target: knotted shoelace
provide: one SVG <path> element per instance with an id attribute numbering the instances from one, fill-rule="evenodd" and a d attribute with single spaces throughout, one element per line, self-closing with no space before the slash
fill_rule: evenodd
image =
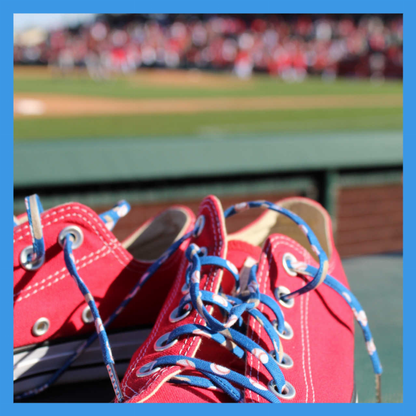
<path id="1" fill-rule="evenodd" d="M 322 283 L 328 285 L 346 301 L 351 308 L 363 332 L 376 377 L 377 399 L 381 402 L 380 381 L 382 369 L 369 327 L 365 313 L 352 293 L 333 277 L 327 274 L 328 260 L 316 237 L 308 225 L 297 215 L 286 209 L 267 201 L 254 201 L 231 206 L 224 214 L 225 218 L 247 209 L 260 207 L 275 211 L 292 219 L 302 229 L 319 261 L 319 268 L 299 262 L 292 258 L 286 259 L 286 266 L 294 272 L 310 278 L 305 286 L 291 293 L 280 293 L 277 289 L 274 299 L 259 292 L 257 280 L 257 265 L 251 266 L 247 287 L 241 290 L 238 271 L 232 263 L 217 256 L 207 256 L 207 250 L 191 244 L 185 253 L 189 263 L 186 273 L 186 282 L 183 290 L 184 296 L 179 305 L 173 312 L 173 318 L 178 322 L 195 309 L 205 322 L 205 325 L 188 324 L 180 325 L 171 332 L 162 336 L 155 344 L 155 350 L 165 350 L 175 344 L 179 337 L 192 334 L 207 337 L 224 346 L 238 357 L 244 359 L 247 351 L 256 356 L 265 367 L 271 378 L 267 387 L 239 373 L 220 365 L 203 360 L 179 355 L 164 356 L 141 367 L 136 373 L 137 377 L 147 376 L 159 370 L 164 366 L 175 366 L 200 372 L 204 377 L 177 374 L 168 382 L 184 384 L 211 389 L 218 389 L 229 395 L 233 400 L 240 402 L 244 400 L 243 389 L 249 389 L 272 403 L 280 402 L 279 398 L 290 399 L 295 396 L 295 389 L 285 379 L 281 369 L 290 366 L 290 357 L 284 353 L 281 340 L 290 336 L 291 330 L 290 325 L 285 321 L 280 305 L 317 288 Z M 133 289 L 106 322 L 102 322 L 93 297 L 77 272 L 72 251 L 73 236 L 68 234 L 63 245 L 66 267 L 82 292 L 93 314 L 97 333 L 84 342 L 60 370 L 43 386 L 25 393 L 19 397 L 28 397 L 43 390 L 53 383 L 98 336 L 104 361 L 114 389 L 117 403 L 125 401 L 114 366 L 114 361 L 106 333 L 106 329 L 153 274 L 179 247 L 186 239 L 200 235 L 204 225 L 204 218 L 200 216 L 193 231 L 185 235 L 171 246 L 156 262 L 152 264 Z M 235 279 L 235 295 L 219 294 L 200 290 L 201 267 L 212 266 L 228 270 Z M 244 312 L 255 318 L 264 329 L 273 346 L 273 351 L 267 351 L 241 332 Z M 205 306 L 204 302 L 218 307 L 226 318 L 224 324 L 212 316 Z M 257 309 L 260 304 L 266 305 L 272 312 L 275 318 L 272 322 Z"/>

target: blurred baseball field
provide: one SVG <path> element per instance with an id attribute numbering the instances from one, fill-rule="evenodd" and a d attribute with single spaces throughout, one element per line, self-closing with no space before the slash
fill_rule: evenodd
<path id="1" fill-rule="evenodd" d="M 241 80 L 229 74 L 210 73 L 194 71 L 143 70 L 128 76 L 115 76 L 107 80 L 94 81 L 82 70 L 64 76 L 46 67 L 17 67 L 14 72 L 14 140 L 37 139 L 114 138 L 126 137 L 173 136 L 177 135 L 194 137 L 221 134 L 248 133 L 333 132 L 366 131 L 397 131 L 402 129 L 402 81 L 372 82 L 368 80 L 341 79 L 325 82 L 320 78 L 310 78 L 301 83 L 286 83 L 276 78 L 258 75 L 248 80 Z"/>
<path id="2" fill-rule="evenodd" d="M 45 209 L 70 201 L 83 203 L 102 213 L 118 200 L 125 199 L 132 205 L 131 213 L 121 220 L 114 231 L 120 242 L 149 217 L 176 203 L 184 204 L 197 211 L 201 199 L 210 193 L 219 196 L 225 208 L 238 202 L 257 199 L 276 201 L 289 196 L 305 196 L 321 202 L 333 220 L 334 238 L 352 289 L 366 310 L 383 367 L 382 388 L 383 402 L 403 401 L 403 253 L 403 80 L 403 20 L 401 15 L 126 15 L 99 15 L 65 24 L 67 15 L 15 15 L 14 62 L 14 214 L 25 211 L 24 196 L 38 193 Z M 107 402 L 113 399 L 111 384 L 106 380 L 93 383 L 57 384 L 33 400 L 41 402 Z M 360 330 L 356 325 L 355 380 L 360 402 L 375 402 L 374 376 Z M 251 211 L 227 222 L 228 232 L 236 231 L 256 218 Z M 41 25 L 42 19 L 61 21 L 60 26 Z"/>

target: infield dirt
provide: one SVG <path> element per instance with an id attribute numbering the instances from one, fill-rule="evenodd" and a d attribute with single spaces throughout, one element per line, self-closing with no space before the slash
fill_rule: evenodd
<path id="1" fill-rule="evenodd" d="M 259 97 L 241 98 L 222 97 L 210 98 L 180 98 L 174 99 L 170 98 L 156 99 L 124 99 L 48 94 L 26 93 L 14 93 L 14 114 L 15 118 L 38 117 L 70 117 L 108 115 L 158 114 L 197 113 L 223 111 L 295 110 L 337 108 L 377 108 L 398 107 L 402 105 L 402 98 L 401 94 L 393 95 L 373 95 L 301 96 Z M 41 109 L 34 114 L 29 111 L 21 111 L 22 106 L 26 109 L 25 102 L 36 106 Z"/>

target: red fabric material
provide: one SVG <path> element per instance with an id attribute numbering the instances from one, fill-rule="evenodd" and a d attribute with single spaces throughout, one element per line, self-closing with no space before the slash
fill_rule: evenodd
<path id="1" fill-rule="evenodd" d="M 82 320 L 82 312 L 86 306 L 84 298 L 66 269 L 62 249 L 58 243 L 58 235 L 66 226 L 75 225 L 81 228 L 84 236 L 83 244 L 73 252 L 79 272 L 96 300 L 103 320 L 113 313 L 116 308 L 151 264 L 135 260 L 107 228 L 95 212 L 81 204 L 71 203 L 48 210 L 41 215 L 46 251 L 45 264 L 37 271 L 27 271 L 21 267 L 19 259 L 21 251 L 31 243 L 29 227 L 27 222 L 14 228 L 14 348 L 54 339 L 94 332 L 93 324 L 85 324 Z M 148 326 L 154 323 L 166 296 L 177 274 L 178 267 L 188 243 L 186 241 L 178 251 L 145 285 L 128 306 L 114 322 L 110 328 L 136 326 Z M 50 329 L 45 335 L 38 337 L 33 336 L 32 327 L 41 316 L 50 320 Z M 193 227 L 194 216 L 190 210 L 184 207 L 192 221 L 187 231 Z"/>
<path id="2" fill-rule="evenodd" d="M 246 242 L 237 240 L 231 240 L 228 244 L 228 252 L 227 259 L 231 261 L 238 269 L 242 268 L 247 257 L 250 257 L 257 261 L 259 261 L 262 250 L 260 247 L 252 245 Z"/>
<path id="3" fill-rule="evenodd" d="M 230 397 L 221 391 L 214 391 L 207 389 L 190 386 L 178 385 L 171 383 L 165 383 L 162 388 L 158 390 L 155 394 L 147 399 L 145 403 L 226 403 L 230 402 Z"/>
<path id="4" fill-rule="evenodd" d="M 295 299 L 295 305 L 290 309 L 282 307 L 285 318 L 293 328 L 295 334 L 291 340 L 282 340 L 283 350 L 293 358 L 294 366 L 290 369 L 283 369 L 284 377 L 296 388 L 296 397 L 289 402 L 350 402 L 353 388 L 354 350 L 353 314 L 344 300 L 330 288 L 321 285 L 318 289 Z M 216 391 L 168 383 L 169 378 L 178 373 L 179 367 L 167 367 L 149 376 L 138 378 L 135 374 L 139 368 L 163 355 L 186 355 L 216 362 L 243 373 L 266 386 L 271 378 L 259 360 L 248 353 L 246 362 L 235 357 L 223 347 L 206 338 L 200 343 L 200 337 L 190 337 L 180 340 L 172 347 L 162 352 L 154 352 L 153 345 L 158 338 L 173 329 L 177 324 L 170 323 L 168 317 L 183 296 L 180 290 L 185 280 L 186 259 L 183 260 L 180 272 L 169 295 L 150 337 L 134 356 L 122 384 L 124 393 L 130 402 L 230 402 L 229 397 Z M 260 257 L 258 279 L 261 292 L 273 297 L 276 286 L 285 286 L 292 291 L 305 284 L 304 278 L 289 276 L 285 271 L 282 260 L 284 254 L 290 252 L 299 260 L 316 266 L 316 262 L 304 248 L 287 236 L 275 234 L 268 238 L 260 255 L 261 249 L 240 241 L 230 241 L 227 252 L 222 210 L 217 198 L 209 197 L 203 202 L 200 212 L 206 216 L 207 222 L 200 238 L 195 243 L 207 247 L 209 254 L 219 253 L 233 262 L 240 269 L 248 255 L 256 259 Z M 265 348 L 270 351 L 272 346 L 264 331 L 254 319 L 249 319 L 248 336 Z M 330 262 L 329 273 L 344 284 L 349 286 L 332 240 L 333 253 Z M 205 275 L 200 287 L 216 289 L 221 281 L 220 272 Z M 181 324 L 203 322 L 194 310 Z M 246 402 L 264 402 L 261 398 L 246 390 Z M 225 273 L 221 285 L 229 291 L 231 286 L 230 280 Z M 267 315 L 271 315 L 268 308 L 263 305 L 259 309 Z M 218 242 L 219 235 L 223 242 Z"/>
<path id="5" fill-rule="evenodd" d="M 178 385 L 171 383 L 165 383 L 161 389 L 157 390 L 155 394 L 147 399 L 145 403 L 227 403 L 231 402 L 230 397 L 221 391 L 214 391 L 207 389 L 190 386 Z"/>

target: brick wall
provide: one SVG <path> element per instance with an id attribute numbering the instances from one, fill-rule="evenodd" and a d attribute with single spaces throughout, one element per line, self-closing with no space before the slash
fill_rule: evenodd
<path id="1" fill-rule="evenodd" d="M 403 208 L 402 185 L 379 186 L 342 189 L 339 191 L 337 209 L 337 226 L 336 243 L 341 256 L 349 256 L 399 251 L 403 249 Z"/>

